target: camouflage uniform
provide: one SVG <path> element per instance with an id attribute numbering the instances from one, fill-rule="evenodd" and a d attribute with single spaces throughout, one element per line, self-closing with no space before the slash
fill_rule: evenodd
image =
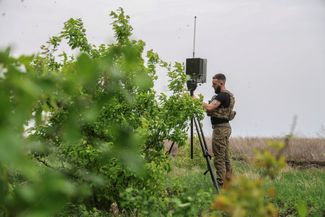
<path id="1" fill-rule="evenodd" d="M 221 91 L 227 93 L 230 97 L 230 102 L 228 107 L 222 107 L 220 106 L 212 112 L 208 113 L 209 116 L 225 120 L 225 123 L 221 123 L 213 125 L 212 147 L 214 156 L 214 164 L 216 168 L 217 180 L 219 186 L 222 186 L 226 178 L 230 178 L 232 171 L 230 160 L 229 145 L 229 140 L 231 133 L 231 127 L 229 121 L 233 119 L 236 113 L 233 110 L 235 102 L 235 99 L 232 93 L 226 90 Z M 215 95 L 211 101 L 215 100 Z"/>

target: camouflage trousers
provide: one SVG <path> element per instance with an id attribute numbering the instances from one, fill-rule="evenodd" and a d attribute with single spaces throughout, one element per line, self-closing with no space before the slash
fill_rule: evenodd
<path id="1" fill-rule="evenodd" d="M 231 134 L 231 129 L 230 124 L 226 123 L 228 124 L 223 124 L 214 126 L 212 140 L 212 146 L 214 157 L 214 163 L 216 170 L 217 177 L 217 181 L 219 186 L 223 186 L 224 182 L 226 178 L 230 178 L 232 171 L 230 160 L 229 145 L 229 138 Z"/>

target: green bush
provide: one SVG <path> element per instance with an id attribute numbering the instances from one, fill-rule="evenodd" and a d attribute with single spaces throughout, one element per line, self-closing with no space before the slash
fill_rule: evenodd
<path id="1" fill-rule="evenodd" d="M 144 58 L 144 41 L 132 39 L 132 28 L 129 24 L 129 17 L 125 15 L 123 9 L 111 13 L 116 40 L 113 44 L 92 45 L 88 41 L 82 19 L 70 19 L 65 23 L 62 31 L 41 47 L 41 53 L 30 56 L 11 57 L 10 49 L 0 52 L 0 67 L 2 71 L 0 82 L 0 138 L 0 192 L 0 210 L 4 216 L 25 216 L 78 215 L 101 216 L 110 211 L 113 204 L 122 212 L 146 216 L 149 212 L 164 213 L 168 205 L 167 194 L 164 188 L 164 181 L 170 168 L 169 161 L 164 154 L 163 145 L 165 140 L 171 140 L 183 145 L 187 137 L 187 122 L 194 112 L 202 115 L 200 102 L 192 100 L 183 87 L 186 80 L 183 65 L 176 63 L 172 65 L 162 61 L 156 53 L 149 50 Z M 157 78 L 156 71 L 157 67 L 162 67 L 167 71 L 170 78 L 169 85 L 169 94 L 156 94 L 153 85 Z M 69 56 L 66 52 L 58 53 L 59 46 L 65 40 L 72 50 L 76 49 L 81 53 L 77 56 Z M 34 126 L 26 130 L 27 122 L 34 122 Z"/>

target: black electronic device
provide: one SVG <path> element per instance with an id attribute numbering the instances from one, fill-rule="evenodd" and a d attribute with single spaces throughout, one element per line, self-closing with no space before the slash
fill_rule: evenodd
<path id="1" fill-rule="evenodd" d="M 190 76 L 191 80 L 192 79 L 198 83 L 206 83 L 206 77 L 207 65 L 207 61 L 206 59 L 198 58 L 187 58 L 186 61 L 186 74 Z"/>

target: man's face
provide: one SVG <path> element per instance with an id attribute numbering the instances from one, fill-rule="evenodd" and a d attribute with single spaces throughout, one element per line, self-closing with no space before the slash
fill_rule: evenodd
<path id="1" fill-rule="evenodd" d="M 220 93 L 222 84 L 222 82 L 217 79 L 213 79 L 212 82 L 212 86 L 215 90 L 216 95 L 217 94 Z"/>

